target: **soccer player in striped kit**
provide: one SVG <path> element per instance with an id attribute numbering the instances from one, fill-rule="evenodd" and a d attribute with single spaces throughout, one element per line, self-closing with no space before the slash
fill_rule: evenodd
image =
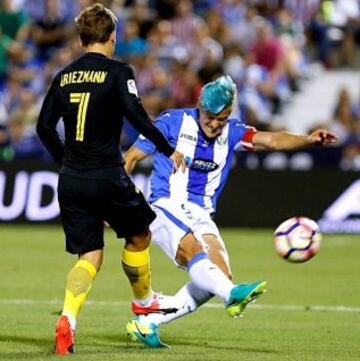
<path id="1" fill-rule="evenodd" d="M 158 218 L 150 225 L 153 242 L 157 245 L 173 260 L 176 265 L 187 270 L 191 280 L 180 289 L 176 296 L 186 300 L 185 306 L 172 314 L 151 313 L 147 315 L 138 316 L 127 324 L 127 332 L 133 339 L 137 339 L 151 347 L 167 347 L 159 339 L 158 326 L 194 311 L 215 295 L 223 300 L 228 314 L 232 317 L 241 316 L 247 304 L 266 291 L 266 281 L 235 285 L 231 280 L 232 276 L 225 244 L 213 219 L 216 209 L 217 200 L 224 186 L 230 170 L 233 157 L 236 150 L 242 148 L 246 150 L 293 150 L 314 145 L 325 145 L 335 142 L 337 138 L 334 134 L 324 129 L 318 129 L 308 136 L 291 134 L 286 132 L 259 132 L 255 129 L 246 126 L 242 120 L 229 118 L 233 109 L 237 88 L 229 76 L 222 76 L 215 81 L 205 85 L 202 90 L 198 108 L 168 110 L 162 113 L 155 123 L 168 140 L 170 144 L 183 154 L 188 166 L 184 172 L 172 173 L 171 162 L 158 152 L 150 141 L 141 136 L 124 156 L 126 172 L 131 173 L 137 163 L 149 155 L 154 153 L 154 168 L 151 179 L 151 193 L 149 201 Z"/>

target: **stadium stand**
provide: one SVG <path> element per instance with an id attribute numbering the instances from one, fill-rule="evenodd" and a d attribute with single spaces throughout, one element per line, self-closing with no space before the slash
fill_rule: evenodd
<path id="1" fill-rule="evenodd" d="M 201 86 L 224 73 L 231 75 L 238 87 L 238 113 L 246 117 L 248 123 L 260 129 L 286 129 L 303 133 L 319 124 L 326 124 L 338 130 L 345 127 L 335 127 L 345 117 L 350 124 L 338 152 L 340 156 L 338 164 L 344 169 L 356 169 L 360 155 L 359 145 L 360 99 L 356 70 L 359 66 L 360 24 L 360 6 L 358 0 L 311 0 L 307 1 L 285 0 L 108 0 L 100 2 L 112 9 L 118 18 L 118 41 L 116 51 L 118 57 L 135 65 L 138 87 L 145 107 L 154 118 L 165 108 L 195 106 Z M 34 158 L 51 160 L 35 136 L 34 127 L 41 102 L 52 79 L 59 69 L 82 54 L 73 20 L 81 9 L 95 2 L 91 0 L 3 0 L 0 11 L 0 159 L 8 162 L 19 159 Z M 121 145 L 126 149 L 138 134 L 128 125 Z M 333 112 L 336 106 L 336 97 L 341 87 L 348 110 Z M 239 161 L 247 163 L 245 156 L 239 155 Z M 311 163 L 322 164 L 321 157 Z M 296 164 L 311 164 L 303 159 Z"/>

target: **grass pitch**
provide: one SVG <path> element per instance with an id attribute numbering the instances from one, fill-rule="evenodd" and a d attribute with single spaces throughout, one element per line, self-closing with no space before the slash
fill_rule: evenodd
<path id="1" fill-rule="evenodd" d="M 71 357 L 75 360 L 160 360 L 194 360 L 198 361 L 235 360 L 343 361 L 360 359 L 360 236 L 325 235 L 320 254 L 306 264 L 289 264 L 274 253 L 271 230 L 223 230 L 222 234 L 228 247 L 235 281 L 240 282 L 266 279 L 269 283 L 269 290 L 256 304 L 249 307 L 244 318 L 233 320 L 227 316 L 219 300 L 214 300 L 209 307 L 204 307 L 191 315 L 161 327 L 162 340 L 172 345 L 172 350 L 152 350 L 128 340 L 125 334 L 125 324 L 132 316 L 130 309 L 131 292 L 127 280 L 120 267 L 120 254 L 123 242 L 115 239 L 110 230 L 107 234 L 104 264 L 85 306 L 79 315 L 76 343 L 76 354 Z M 44 360 L 63 359 L 52 355 L 54 326 L 61 308 L 66 274 L 75 261 L 75 257 L 65 254 L 61 227 L 27 226 L 1 226 L 0 230 L 1 256 L 0 273 L 0 360 Z M 152 247 L 153 288 L 168 293 L 174 293 L 187 279 L 187 273 L 178 269 L 157 249 Z"/>

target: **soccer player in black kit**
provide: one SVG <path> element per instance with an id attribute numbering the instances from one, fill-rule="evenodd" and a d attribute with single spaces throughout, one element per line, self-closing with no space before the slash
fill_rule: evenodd
<path id="1" fill-rule="evenodd" d="M 140 192 L 126 175 L 119 147 L 120 136 L 124 115 L 137 130 L 155 144 L 158 150 L 173 160 L 175 172 L 180 167 L 185 168 L 184 156 L 175 150 L 156 127 L 152 123 L 142 106 L 137 90 L 133 72 L 129 65 L 111 59 L 116 41 L 116 17 L 111 11 L 99 4 L 95 4 L 82 12 L 76 20 L 85 54 L 65 68 L 55 77 L 42 106 L 37 126 L 38 135 L 45 146 L 61 167 L 59 176 L 58 193 L 61 216 L 66 238 L 66 250 L 80 257 L 67 276 L 65 297 L 62 314 L 56 326 L 55 347 L 55 354 L 74 353 L 74 338 L 77 315 L 89 292 L 102 263 L 104 242 L 103 237 L 105 220 L 115 231 L 118 238 L 125 237 L 125 245 L 122 256 L 122 265 L 133 289 L 133 308 L 137 313 L 166 312 L 177 309 L 171 297 L 161 295 L 153 292 L 151 288 L 149 249 L 150 237 L 149 226 L 156 216 Z M 65 144 L 62 143 L 56 130 L 56 126 L 61 116 L 65 126 Z"/>

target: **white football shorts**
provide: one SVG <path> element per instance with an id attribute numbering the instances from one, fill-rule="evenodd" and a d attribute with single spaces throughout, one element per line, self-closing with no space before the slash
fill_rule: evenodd
<path id="1" fill-rule="evenodd" d="M 150 228 L 152 235 L 152 242 L 162 249 L 170 259 L 171 258 L 178 267 L 178 265 L 175 259 L 180 240 L 189 232 L 192 232 L 197 240 L 204 245 L 205 251 L 208 247 L 203 240 L 203 235 L 208 234 L 215 235 L 225 250 L 225 246 L 218 229 L 216 225 L 208 213 L 198 205 L 188 201 L 183 202 L 178 200 L 167 198 L 161 198 L 150 205 L 158 217 L 151 223 Z"/>

